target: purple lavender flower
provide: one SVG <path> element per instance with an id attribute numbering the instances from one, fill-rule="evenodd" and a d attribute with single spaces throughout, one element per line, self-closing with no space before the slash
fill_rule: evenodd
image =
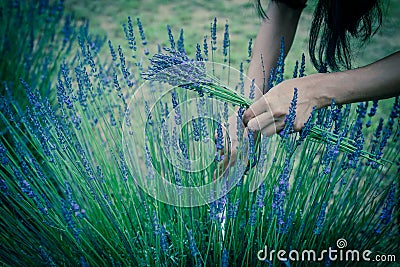
<path id="1" fill-rule="evenodd" d="M 212 49 L 214 52 L 217 48 L 217 38 L 216 29 L 217 23 L 217 19 L 215 16 L 214 19 L 213 23 L 211 23 L 211 39 Z"/>
<path id="2" fill-rule="evenodd" d="M 167 232 L 164 226 L 165 225 L 161 225 L 160 230 L 160 246 L 163 252 L 166 252 L 168 248 L 169 245 L 168 244 Z"/>
<path id="3" fill-rule="evenodd" d="M 390 188 L 383 207 L 381 214 L 379 218 L 380 220 L 377 227 L 375 231 L 377 234 L 381 233 L 381 226 L 389 224 L 392 219 L 392 214 L 396 205 L 395 196 L 396 184 L 397 183 L 393 182 Z"/>
<path id="4" fill-rule="evenodd" d="M 192 117 L 192 122 L 193 134 L 193 138 L 195 142 L 201 141 L 200 140 L 200 128 L 193 115 Z"/>
<path id="5" fill-rule="evenodd" d="M 179 140 L 179 146 L 181 153 L 182 157 L 181 158 L 181 162 L 182 166 L 186 171 L 190 171 L 190 165 L 189 152 L 187 148 L 187 146 L 184 141 L 180 137 Z"/>
<path id="6" fill-rule="evenodd" d="M 161 233 L 161 226 L 160 226 L 156 211 L 154 211 L 153 214 L 153 219 L 152 217 L 153 223 L 153 229 L 155 230 L 153 230 L 155 235 L 160 235 Z"/>
<path id="7" fill-rule="evenodd" d="M 153 122 L 151 112 L 147 101 L 145 101 L 145 110 L 146 116 L 147 118 L 146 123 L 150 125 L 153 125 Z"/>
<path id="8" fill-rule="evenodd" d="M 172 32 L 170 25 L 167 25 L 167 30 L 169 39 L 170 45 L 171 50 L 175 50 L 175 42 Z"/>
<path id="9" fill-rule="evenodd" d="M 8 164 L 9 162 L 9 160 L 7 156 L 7 150 L 4 146 L 2 142 L 0 140 L 0 163 L 4 166 Z"/>
<path id="10" fill-rule="evenodd" d="M 228 121 L 229 117 L 229 110 L 228 103 L 226 102 L 224 102 L 224 106 L 223 117 L 225 124 L 224 122 L 225 127 L 228 127 L 229 125 Z"/>
<path id="11" fill-rule="evenodd" d="M 252 54 L 252 40 L 253 42 L 252 38 L 249 39 L 248 48 L 248 57 L 247 62 L 251 62 L 250 61 Z"/>
<path id="12" fill-rule="evenodd" d="M 362 132 L 361 129 L 359 129 L 356 136 L 355 137 L 356 148 L 354 152 L 353 152 L 348 155 L 348 161 L 345 165 L 344 167 L 356 168 L 359 161 L 364 144 L 364 137 Z"/>
<path id="13" fill-rule="evenodd" d="M 221 222 L 225 219 L 224 214 L 225 209 L 226 205 L 226 197 L 225 195 L 220 198 L 210 203 L 210 210 L 209 215 L 210 213 L 210 219 L 218 222 L 219 223 L 223 223 Z"/>
<path id="14" fill-rule="evenodd" d="M 281 37 L 280 50 L 279 57 L 277 62 L 276 71 L 276 81 L 275 85 L 279 84 L 280 83 L 285 79 L 283 78 L 284 72 L 284 66 L 285 50 L 284 39 L 285 38 Z"/>
<path id="15" fill-rule="evenodd" d="M 5 180 L 0 178 L 0 189 L 4 195 L 8 195 L 8 188 Z"/>
<path id="16" fill-rule="evenodd" d="M 305 124 L 301 130 L 300 133 L 299 142 L 301 142 L 305 140 L 305 139 L 311 131 L 311 130 L 314 125 L 314 123 L 312 121 L 316 111 L 316 107 L 313 107 L 313 108 L 312 112 L 310 116 L 307 120 Z"/>
<path id="17" fill-rule="evenodd" d="M 265 186 L 265 182 L 263 181 L 259 187 L 257 191 L 256 202 L 256 203 L 259 209 L 260 208 L 264 207 L 264 201 L 266 190 Z"/>
<path id="18" fill-rule="evenodd" d="M 285 118 L 285 125 L 283 130 L 279 133 L 282 138 L 287 138 L 291 132 L 292 132 L 294 123 L 296 116 L 296 110 L 297 102 L 298 92 L 297 88 L 294 88 L 294 93 L 293 98 L 290 105 L 289 109 L 289 113 Z"/>
<path id="19" fill-rule="evenodd" d="M 252 79 L 251 85 L 250 86 L 249 97 L 250 99 L 254 99 L 255 95 L 255 79 Z"/>
<path id="20" fill-rule="evenodd" d="M 161 122 L 162 140 L 163 145 L 163 149 L 165 153 L 165 155 L 168 155 L 170 152 L 170 135 L 168 129 L 168 125 L 165 119 L 163 118 Z"/>
<path id="21" fill-rule="evenodd" d="M 293 72 L 292 78 L 297 78 L 298 76 L 298 72 L 299 64 L 298 60 L 296 60 L 295 65 Z"/>
<path id="22" fill-rule="evenodd" d="M 205 56 L 204 61 L 208 61 L 209 56 L 208 49 L 207 36 L 204 36 L 203 41 L 203 46 L 204 54 Z"/>
<path id="23" fill-rule="evenodd" d="M 327 204 L 328 203 L 324 202 L 321 207 L 313 232 L 315 235 L 319 235 L 320 234 L 324 224 L 326 213 Z"/>
<path id="24" fill-rule="evenodd" d="M 229 265 L 229 256 L 227 251 L 225 247 L 222 252 L 221 262 L 221 266 L 224 267 L 228 267 Z"/>
<path id="25" fill-rule="evenodd" d="M 343 119 L 345 112 L 342 112 L 342 105 L 335 105 L 332 109 L 332 119 L 334 123 L 334 129 L 333 133 L 335 134 L 339 134 L 341 130 L 341 127 L 343 123 Z M 333 102 L 334 102 L 333 98 L 332 101 Z"/>
<path id="26" fill-rule="evenodd" d="M 238 215 L 238 210 L 240 203 L 240 199 L 236 199 L 236 201 L 235 202 L 231 201 L 228 202 L 227 215 L 227 217 L 232 219 L 236 219 Z"/>
<path id="27" fill-rule="evenodd" d="M 85 86 L 85 75 L 87 75 L 86 70 L 85 72 L 84 67 L 81 63 L 79 66 L 75 67 L 75 71 L 76 79 L 78 86 L 77 97 L 79 102 L 83 109 L 84 110 L 88 109 L 87 108 L 87 100 L 88 94 L 87 90 Z"/>
<path id="28" fill-rule="evenodd" d="M 241 138 L 243 135 L 244 128 L 243 127 L 242 119 L 245 109 L 241 107 L 240 109 L 239 107 L 237 118 L 237 131 L 236 133 L 239 138 Z"/>
<path id="29" fill-rule="evenodd" d="M 302 53 L 302 57 L 299 71 L 299 77 L 304 77 L 305 75 L 305 57 L 304 53 Z"/>
<path id="30" fill-rule="evenodd" d="M 114 127 L 115 125 L 116 127 L 117 123 L 116 121 L 113 113 L 110 113 L 110 125 Z"/>
<path id="31" fill-rule="evenodd" d="M 58 81 L 56 85 L 57 91 L 57 97 L 59 106 L 63 109 L 63 105 L 66 104 L 68 109 L 72 109 L 73 107 L 73 105 L 69 97 L 66 93 L 66 91 L 62 82 L 60 78 L 58 78 Z"/>
<path id="32" fill-rule="evenodd" d="M 193 235 L 192 230 L 189 230 L 188 232 L 189 244 L 189 248 L 192 256 L 195 257 L 199 254 L 198 248 L 197 248 L 195 239 L 194 239 Z"/>
<path id="33" fill-rule="evenodd" d="M 394 183 L 393 182 L 388 193 L 380 218 L 381 219 L 383 224 L 387 224 L 391 221 L 392 217 L 392 215 L 395 205 L 395 196 L 396 184 Z"/>
<path id="34" fill-rule="evenodd" d="M 73 92 L 72 85 L 71 77 L 70 77 L 68 64 L 65 61 L 61 64 L 60 69 L 61 73 L 64 80 L 64 82 L 65 88 L 68 94 L 71 94 Z"/>
<path id="35" fill-rule="evenodd" d="M 147 145 L 145 146 L 146 156 L 145 162 L 148 173 L 147 177 L 149 180 L 153 180 L 155 177 L 155 175 L 152 162 L 151 154 L 149 149 Z"/>
<path id="36" fill-rule="evenodd" d="M 139 32 L 142 42 L 142 43 L 144 46 L 147 45 L 146 37 L 145 36 L 143 26 L 139 18 L 137 18 L 137 24 Z"/>
<path id="37" fill-rule="evenodd" d="M 70 228 L 73 234 L 74 237 L 78 242 L 79 238 L 79 234 L 81 233 L 81 229 L 77 227 L 77 224 L 75 220 L 72 215 L 74 214 L 74 212 L 71 206 L 72 201 L 71 200 L 69 204 L 68 201 L 64 199 L 61 200 L 62 208 L 62 212 L 64 219 L 67 224 L 68 228 Z M 68 193 L 67 197 L 70 198 L 70 194 Z"/>
<path id="38" fill-rule="evenodd" d="M 203 61 L 203 59 L 201 49 L 200 44 L 197 44 L 196 47 L 196 61 Z"/>
<path id="39" fill-rule="evenodd" d="M 272 67 L 269 74 L 268 83 L 267 91 L 268 91 L 272 88 L 274 87 L 274 82 L 276 78 L 275 70 L 276 69 Z"/>
<path id="40" fill-rule="evenodd" d="M 65 17 L 64 24 L 62 29 L 63 37 L 62 42 L 63 40 L 63 47 L 65 47 L 67 43 L 71 40 L 71 38 L 74 33 L 73 31 L 74 31 L 73 27 L 71 25 L 72 19 L 73 21 L 73 16 L 69 15 L 66 15 Z"/>
<path id="41" fill-rule="evenodd" d="M 96 67 L 93 57 L 93 56 L 90 50 L 91 50 L 91 48 L 89 44 L 87 44 L 86 54 L 85 57 L 85 61 L 90 65 L 91 69 L 91 74 L 97 73 L 95 72 L 97 71 Z"/>
<path id="42" fill-rule="evenodd" d="M 97 166 L 96 169 L 96 174 L 100 183 L 105 183 L 104 174 L 100 166 Z"/>
<path id="43" fill-rule="evenodd" d="M 29 198 L 34 198 L 36 196 L 33 190 L 28 182 L 28 181 L 25 180 L 25 179 L 21 181 L 20 185 L 22 192 L 26 194 Z"/>
<path id="44" fill-rule="evenodd" d="M 173 108 L 175 112 L 175 114 L 174 119 L 176 124 L 179 125 L 181 124 L 181 117 L 179 104 L 177 96 L 177 93 L 174 91 L 172 91 L 171 94 L 172 98 L 172 102 Z"/>
<path id="45" fill-rule="evenodd" d="M 117 57 L 116 52 L 112 44 L 111 40 L 109 40 L 108 43 L 109 48 L 111 56 L 112 56 L 112 60 L 115 62 L 117 63 L 115 64 L 120 64 L 115 61 L 117 61 Z"/>
<path id="46" fill-rule="evenodd" d="M 371 126 L 371 119 L 376 113 L 378 105 L 378 100 L 373 100 L 373 104 L 371 108 L 370 109 L 369 114 L 368 112 L 369 119 L 366 124 L 366 126 L 367 128 Z"/>
<path id="47" fill-rule="evenodd" d="M 374 136 L 371 142 L 371 153 L 379 157 L 380 152 L 379 154 L 380 141 L 382 134 L 384 118 L 380 118 L 378 125 L 374 133 Z M 376 168 L 377 166 L 378 165 L 374 164 L 373 165 L 372 159 L 369 159 L 367 163 L 369 165 L 371 165 L 372 163 L 372 168 Z"/>
<path id="48" fill-rule="evenodd" d="M 180 35 L 178 40 L 177 43 L 177 48 L 178 52 L 183 53 L 181 54 L 186 54 L 186 52 L 184 46 L 184 32 L 182 28 L 180 31 Z"/>
<path id="49" fill-rule="evenodd" d="M 254 132 L 250 130 L 248 130 L 248 139 L 249 145 L 248 156 L 248 160 L 253 161 L 253 164 L 255 160 L 256 162 L 256 156 L 257 156 L 255 152 L 255 147 Z"/>
<path id="50" fill-rule="evenodd" d="M 350 139 L 353 139 L 353 141 L 360 130 L 361 132 L 363 121 L 364 117 L 365 118 L 368 104 L 360 102 L 357 106 L 357 111 L 356 109 L 357 114 L 357 118 L 355 123 L 350 133 Z"/>
<path id="51" fill-rule="evenodd" d="M 203 142 L 207 142 L 209 134 L 207 127 L 207 125 L 204 118 L 207 116 L 206 112 L 204 109 L 205 104 L 204 103 L 204 98 L 202 97 L 199 102 L 196 103 L 197 112 L 198 114 L 198 124 L 199 128 L 202 138 Z M 219 118 L 218 121 L 220 121 Z"/>
<path id="52" fill-rule="evenodd" d="M 224 141 L 223 136 L 222 125 L 219 121 L 217 124 L 217 130 L 216 147 L 217 151 L 220 151 L 224 149 Z"/>
<path id="53" fill-rule="evenodd" d="M 393 106 L 388 120 L 383 132 L 382 141 L 381 139 L 379 150 L 381 154 L 383 150 L 386 146 L 391 135 L 392 135 L 394 123 L 394 119 L 398 117 L 399 116 L 400 108 L 399 101 L 399 97 L 398 95 L 395 99 L 394 105 Z"/>
<path id="54" fill-rule="evenodd" d="M 227 62 L 228 50 L 230 45 L 229 32 L 229 27 L 228 22 L 226 22 L 225 27 L 223 43 L 223 48 L 224 62 Z"/>
<path id="55" fill-rule="evenodd" d="M 136 40 L 133 29 L 133 24 L 130 16 L 128 16 L 128 23 L 127 28 L 126 30 L 124 26 L 124 29 L 126 38 L 128 41 L 129 47 L 133 52 L 133 56 L 131 57 L 135 58 L 135 53 L 137 49 L 136 44 Z"/>
<path id="56" fill-rule="evenodd" d="M 121 92 L 121 88 L 119 83 L 117 74 L 115 71 L 113 74 L 113 79 L 114 87 L 119 94 Z"/>
<path id="57" fill-rule="evenodd" d="M 182 180 L 178 171 L 175 172 L 175 178 L 174 176 L 175 183 L 178 187 L 177 191 L 178 195 L 181 195 L 183 192 Z"/>
<path id="58" fill-rule="evenodd" d="M 131 87 L 133 86 L 133 82 L 130 80 L 130 76 L 131 74 L 128 69 L 126 65 L 126 62 L 125 57 L 122 50 L 121 46 L 118 46 L 118 50 L 121 66 L 120 64 L 121 71 L 126 82 L 129 87 Z"/>
<path id="59" fill-rule="evenodd" d="M 180 150 L 179 145 L 178 135 L 176 127 L 175 126 L 172 132 L 171 139 L 171 146 L 176 157 L 181 163 L 183 159 L 182 158 Z"/>
<path id="60" fill-rule="evenodd" d="M 249 223 L 251 226 L 255 226 L 255 225 L 257 221 L 257 209 L 255 204 L 252 204 L 249 218 Z"/>
<path id="61" fill-rule="evenodd" d="M 147 80 L 151 80 L 169 84 L 173 86 L 177 86 L 186 87 L 190 84 L 194 84 L 209 83 L 210 81 L 206 79 L 206 69 L 204 63 L 190 59 L 184 54 L 174 50 L 165 48 L 165 50 L 171 52 L 168 54 L 164 54 L 160 53 L 156 54 L 150 59 L 151 65 L 146 72 L 142 73 L 142 77 Z M 200 86 L 195 88 L 200 93 L 202 92 Z"/>
<path id="62" fill-rule="evenodd" d="M 210 208 L 209 212 L 210 220 L 213 221 L 217 221 L 218 219 L 218 211 L 217 213 L 218 207 L 218 200 L 216 200 L 214 201 L 209 204 Z"/>
<path id="63" fill-rule="evenodd" d="M 240 94 L 244 95 L 244 77 L 243 62 L 240 63 L 239 72 L 239 78 Z"/>
<path id="64" fill-rule="evenodd" d="M 124 153 L 120 152 L 119 154 L 120 160 L 120 166 L 119 166 L 122 177 L 124 182 L 127 182 L 128 180 L 129 174 L 129 170 L 126 163 L 124 156 Z"/>
<path id="65" fill-rule="evenodd" d="M 278 185 L 274 187 L 274 191 L 272 204 L 272 208 L 273 212 L 277 217 L 278 224 L 279 228 L 284 224 L 285 213 L 284 209 L 284 205 L 287 191 L 288 191 L 289 185 L 289 178 L 291 165 L 288 157 L 285 161 L 283 170 L 279 177 L 278 184 Z"/>
<path id="66" fill-rule="evenodd" d="M 47 266 L 57 266 L 54 261 L 50 254 L 49 253 L 43 246 L 39 246 L 39 255 L 40 257 L 44 262 Z"/>
<path id="67" fill-rule="evenodd" d="M 257 169 L 259 173 L 263 173 L 264 169 L 264 165 L 267 158 L 267 149 L 268 139 L 266 138 L 262 138 L 261 140 L 259 156 L 258 160 Z"/>

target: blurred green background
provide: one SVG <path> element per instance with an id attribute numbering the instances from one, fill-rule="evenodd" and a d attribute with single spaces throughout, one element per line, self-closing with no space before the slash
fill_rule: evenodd
<path id="1" fill-rule="evenodd" d="M 125 44 L 124 35 L 122 25 L 130 15 L 134 21 L 138 16 L 143 24 L 150 47 L 151 52 L 156 52 L 157 44 L 168 46 L 168 37 L 165 25 L 170 25 L 177 40 L 180 29 L 184 28 L 185 47 L 189 55 L 193 55 L 196 43 L 202 44 L 204 35 L 209 35 L 210 24 L 215 16 L 218 21 L 219 46 L 223 37 L 224 26 L 227 20 L 230 28 L 231 48 L 231 59 L 233 66 L 237 66 L 240 61 L 246 58 L 247 52 L 248 40 L 255 37 L 261 21 L 255 10 L 253 1 L 243 0 L 215 0 L 211 1 L 201 0 L 188 1 L 174 0 L 170 1 L 156 0 L 98 0 L 94 1 L 88 0 L 66 0 L 65 4 L 67 11 L 72 12 L 78 17 L 87 17 L 90 21 L 90 28 L 93 33 L 106 34 L 114 44 Z M 400 49 L 400 1 L 395 0 L 389 1 L 382 1 L 384 9 L 384 20 L 381 30 L 374 36 L 372 40 L 358 49 L 354 49 L 354 66 L 361 66 L 372 62 Z M 301 18 L 293 47 L 287 58 L 288 67 L 293 66 L 294 60 L 299 59 L 302 52 L 307 52 L 307 47 L 309 28 L 316 0 L 309 0 Z M 308 73 L 313 71 L 308 63 Z M 264 6 L 268 6 L 268 1 L 264 1 Z"/>

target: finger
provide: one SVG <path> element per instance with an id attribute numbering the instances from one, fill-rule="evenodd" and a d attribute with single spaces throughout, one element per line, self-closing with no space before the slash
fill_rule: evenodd
<path id="1" fill-rule="evenodd" d="M 278 132 L 282 129 L 283 129 L 284 125 L 285 116 L 274 117 L 269 113 L 262 113 L 262 114 L 256 117 L 249 121 L 248 126 L 249 129 L 255 131 L 259 131 L 268 136 L 270 136 Z"/>
<path id="2" fill-rule="evenodd" d="M 271 113 L 267 112 L 265 112 L 253 118 L 248 122 L 247 126 L 250 130 L 255 131 L 259 131 L 263 128 L 275 123 L 274 117 L 273 117 Z"/>
<path id="3" fill-rule="evenodd" d="M 281 121 L 276 121 L 275 123 L 268 125 L 268 126 L 261 129 L 261 133 L 266 136 L 268 137 L 273 135 L 277 133 L 283 129 L 284 127 L 284 122 L 280 120 Z"/>
<path id="4" fill-rule="evenodd" d="M 242 118 L 245 126 L 247 126 L 248 122 L 255 117 L 270 110 L 269 107 L 269 105 L 267 99 L 265 95 L 263 95 L 263 96 L 248 108 L 244 113 Z"/>
<path id="5" fill-rule="evenodd" d="M 244 126 L 247 127 L 249 121 L 255 117 L 255 115 L 252 109 L 249 107 L 243 114 L 242 119 Z"/>

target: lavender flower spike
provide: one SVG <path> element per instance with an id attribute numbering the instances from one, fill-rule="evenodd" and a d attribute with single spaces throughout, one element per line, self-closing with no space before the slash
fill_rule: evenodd
<path id="1" fill-rule="evenodd" d="M 191 83 L 205 83 L 210 82 L 205 79 L 206 75 L 206 71 L 204 63 L 189 59 L 185 54 L 179 52 L 172 49 L 165 49 L 171 53 L 167 54 L 160 53 L 156 54 L 150 59 L 152 65 L 149 67 L 147 72 L 142 73 L 142 77 L 147 80 L 151 80 L 156 81 L 163 83 L 167 83 L 173 86 L 178 86 Z"/>

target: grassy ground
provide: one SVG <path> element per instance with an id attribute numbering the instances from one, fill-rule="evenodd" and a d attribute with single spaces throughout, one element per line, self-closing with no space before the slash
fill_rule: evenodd
<path id="1" fill-rule="evenodd" d="M 255 11 L 252 1 L 240 0 L 222 1 L 224 0 L 206 1 L 202 0 L 186 1 L 174 0 L 170 1 L 156 0 L 131 1 L 125 0 L 99 0 L 95 1 L 85 0 L 66 0 L 66 9 L 75 13 L 77 17 L 85 17 L 90 19 L 92 32 L 105 34 L 115 43 L 124 43 L 124 33 L 121 26 L 129 15 L 133 18 L 139 17 L 142 21 L 145 28 L 145 32 L 150 43 L 159 44 L 163 46 L 167 45 L 168 39 L 166 25 L 170 25 L 176 37 L 182 27 L 185 32 L 185 41 L 188 52 L 192 54 L 196 43 L 202 43 L 203 35 L 209 35 L 210 24 L 215 16 L 218 20 L 218 29 L 220 40 L 222 40 L 224 23 L 228 20 L 230 27 L 230 34 L 233 54 L 232 59 L 234 64 L 246 57 L 248 40 L 255 37 L 260 21 Z M 355 55 L 355 66 L 362 66 L 400 49 L 400 35 L 397 31 L 400 27 L 400 4 L 396 1 L 387 1 L 384 12 L 385 16 L 383 27 L 373 39 L 361 49 L 357 49 Z M 308 33 L 315 1 L 310 0 L 302 15 L 293 47 L 288 57 L 289 64 L 301 56 L 301 52 L 307 52 Z"/>
<path id="2" fill-rule="evenodd" d="M 210 25 L 215 16 L 218 20 L 218 37 L 220 46 L 223 39 L 224 26 L 227 21 L 230 29 L 231 49 L 231 58 L 232 66 L 238 68 L 240 62 L 247 58 L 248 42 L 250 38 L 254 39 L 261 21 L 255 10 L 252 0 L 216 0 L 212 1 L 198 0 L 190 1 L 172 0 L 144 0 L 140 1 L 118 0 L 66 0 L 65 4 L 68 11 L 75 13 L 76 17 L 85 17 L 90 20 L 92 33 L 106 34 L 113 44 L 126 44 L 122 24 L 126 22 L 129 15 L 134 21 L 138 16 L 142 21 L 149 44 L 150 52 L 156 52 L 157 44 L 168 47 L 168 37 L 166 26 L 170 25 L 176 39 L 178 38 L 180 29 L 184 28 L 185 47 L 189 55 L 194 56 L 196 42 L 202 44 L 205 35 L 210 36 Z M 371 63 L 400 49 L 400 35 L 397 31 L 400 27 L 400 2 L 394 1 L 385 1 L 383 25 L 378 33 L 367 43 L 360 48 L 354 50 L 354 67 L 362 66 Z M 293 68 L 295 60 L 299 59 L 304 51 L 307 57 L 309 28 L 316 0 L 309 0 L 300 20 L 295 40 L 286 62 L 288 69 Z M 381 112 L 388 113 L 392 104 L 391 100 L 383 102 L 380 106 L 384 107 Z M 306 74 L 315 72 L 310 63 L 306 65 Z M 269 1 L 264 1 L 266 7 Z M 108 53 L 107 49 L 103 50 Z"/>

